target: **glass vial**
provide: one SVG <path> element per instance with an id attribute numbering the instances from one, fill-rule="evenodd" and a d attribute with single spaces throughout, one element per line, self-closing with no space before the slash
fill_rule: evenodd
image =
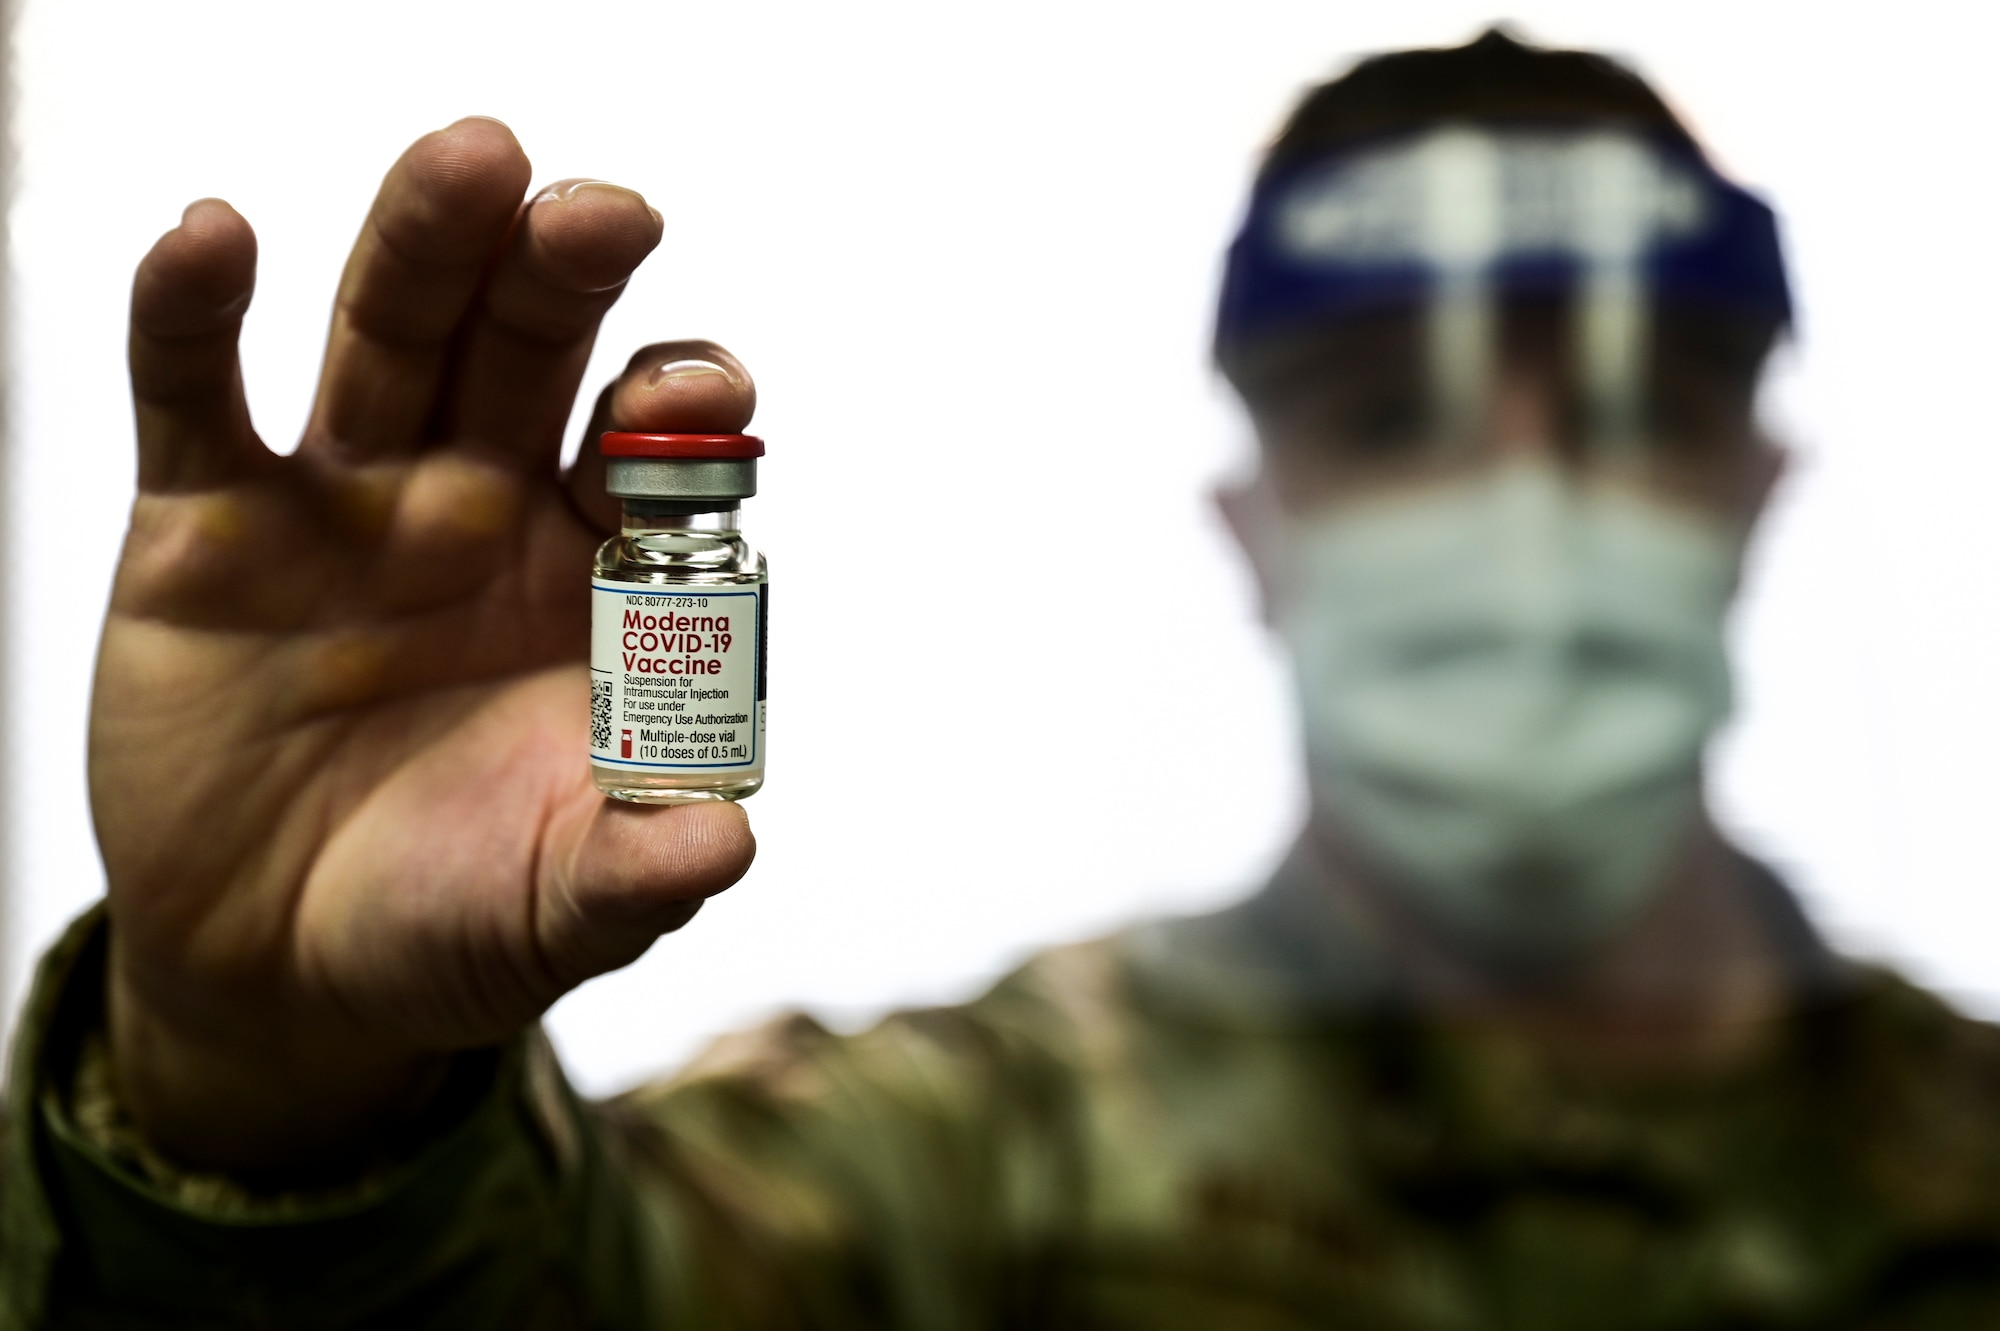
<path id="1" fill-rule="evenodd" d="M 767 583 L 764 557 L 742 540 L 738 504 L 756 492 L 756 459 L 765 452 L 762 440 L 748 435 L 659 435 L 613 432 L 601 436 L 609 492 L 623 501 L 622 532 L 599 547 L 592 578 L 591 761 L 594 782 L 609 797 L 644 803 L 668 804 L 746 798 L 762 785 L 765 744 Z"/>

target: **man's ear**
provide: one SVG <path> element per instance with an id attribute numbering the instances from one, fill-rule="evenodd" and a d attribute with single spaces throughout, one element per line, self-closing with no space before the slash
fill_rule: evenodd
<path id="1" fill-rule="evenodd" d="M 1212 502 L 1250 566 L 1257 587 L 1261 620 L 1268 626 L 1275 626 L 1274 611 L 1284 572 L 1277 552 L 1278 514 L 1266 475 L 1261 471 L 1249 480 L 1216 487 L 1211 493 Z"/>
<path id="2" fill-rule="evenodd" d="M 1748 549 L 1755 540 L 1779 483 L 1788 470 L 1793 456 L 1790 450 L 1773 438 L 1760 432 L 1756 442 L 1755 451 L 1744 470 L 1738 518 L 1741 543 L 1737 567 L 1732 585 L 1732 596 L 1741 594 Z"/>
<path id="3" fill-rule="evenodd" d="M 1746 528 L 1753 531 L 1763 518 L 1779 483 L 1790 468 L 1793 455 L 1791 450 L 1774 438 L 1763 436 L 1752 464 L 1747 486 L 1745 516 Z"/>

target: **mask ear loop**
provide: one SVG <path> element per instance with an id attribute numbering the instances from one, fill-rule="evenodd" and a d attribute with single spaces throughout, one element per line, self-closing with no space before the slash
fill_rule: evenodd
<path id="1" fill-rule="evenodd" d="M 1655 160 L 1643 145 L 1613 134 L 1585 139 L 1572 150 L 1570 175 L 1576 192 L 1577 244 L 1583 266 L 1574 319 L 1574 349 L 1585 414 L 1587 458 L 1617 470 L 1633 470 L 1643 461 L 1644 407 L 1653 315 L 1641 264 L 1659 221 L 1662 186 Z"/>
<path id="2" fill-rule="evenodd" d="M 1503 209 L 1500 148 L 1490 134 L 1454 127 L 1429 135 L 1416 151 L 1418 188 L 1421 192 L 1420 245 L 1434 276 L 1426 317 L 1427 350 L 1433 427 L 1442 445 L 1457 457 L 1472 453 L 1493 390 L 1496 324 L 1490 269 L 1503 244 Z"/>

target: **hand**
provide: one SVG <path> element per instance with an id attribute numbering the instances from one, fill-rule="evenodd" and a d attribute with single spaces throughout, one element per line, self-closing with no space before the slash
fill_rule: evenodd
<path id="1" fill-rule="evenodd" d="M 594 444 L 601 428 L 731 432 L 748 424 L 755 390 L 734 358 L 707 343 L 650 347 L 605 394 L 576 473 L 558 476 L 559 441 L 601 317 L 661 234 L 662 220 L 637 193 L 597 182 L 564 182 L 522 204 L 530 166 L 507 128 L 471 118 L 417 141 L 388 173 L 342 276 L 314 411 L 294 455 L 273 455 L 251 428 L 235 348 L 254 279 L 255 240 L 245 221 L 220 200 L 197 202 L 143 260 L 135 279 L 130 352 L 139 441 L 139 489 L 97 664 L 90 735 L 90 792 L 109 885 L 112 1054 L 129 1107 L 158 1146 L 190 1165 L 289 1174 L 337 1169 L 425 1102 L 451 1052 L 504 1040 L 582 980 L 628 963 L 747 870 L 754 842 L 737 804 L 647 808 L 606 801 L 587 774 L 587 591 L 592 550 L 615 526 Z"/>

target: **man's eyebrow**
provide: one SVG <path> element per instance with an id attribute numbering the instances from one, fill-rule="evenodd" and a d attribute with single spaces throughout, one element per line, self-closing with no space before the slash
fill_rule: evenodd
<path id="1" fill-rule="evenodd" d="M 1371 374 L 1422 369 L 1417 325 L 1407 319 L 1325 330 L 1264 348 L 1244 369 L 1243 379 L 1253 390 L 1284 391 L 1351 376 L 1355 370 Z"/>

